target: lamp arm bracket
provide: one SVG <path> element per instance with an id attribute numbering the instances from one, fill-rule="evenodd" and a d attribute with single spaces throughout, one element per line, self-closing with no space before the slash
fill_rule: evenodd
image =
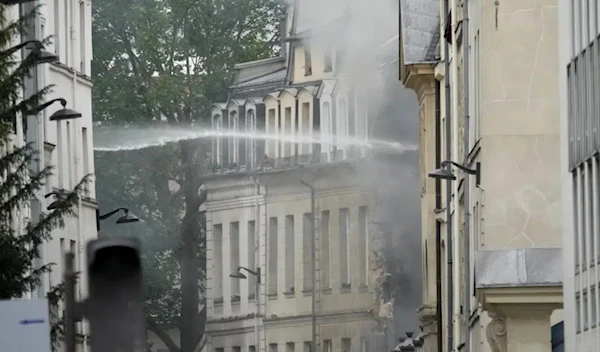
<path id="1" fill-rule="evenodd" d="M 127 210 L 124 208 L 118 208 L 110 212 L 103 215 L 99 215 L 99 219 L 102 220 L 104 220 L 110 217 L 118 212 L 122 210 Z"/>

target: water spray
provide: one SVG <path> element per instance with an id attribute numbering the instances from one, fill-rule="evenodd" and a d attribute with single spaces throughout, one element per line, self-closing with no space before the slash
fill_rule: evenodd
<path id="1" fill-rule="evenodd" d="M 116 130 L 112 131 L 96 132 L 96 145 L 93 150 L 110 152 L 139 150 L 152 147 L 163 146 L 168 144 L 186 140 L 190 140 L 216 138 L 233 138 L 282 142 L 296 144 L 333 144 L 329 135 L 326 139 L 321 139 L 320 135 L 313 133 L 313 136 L 302 136 L 295 134 L 276 133 L 246 132 L 223 130 L 213 130 L 209 129 L 205 130 L 197 131 L 169 129 L 156 130 L 157 137 L 148 136 L 152 130 L 142 130 L 137 132 L 141 139 L 130 138 L 132 136 L 122 136 L 123 132 L 133 132 L 126 130 Z M 362 147 L 370 149 L 377 149 L 400 153 L 417 150 L 417 146 L 411 145 L 405 145 L 399 142 L 375 139 L 364 139 L 353 137 L 345 137 L 335 136 L 335 144 L 340 147 L 353 146 Z M 105 141 L 101 142 L 103 134 L 109 135 L 109 139 L 114 141 Z"/>

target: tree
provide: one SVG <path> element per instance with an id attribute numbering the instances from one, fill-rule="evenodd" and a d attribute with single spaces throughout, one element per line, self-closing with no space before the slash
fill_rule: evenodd
<path id="1" fill-rule="evenodd" d="M 39 267 L 35 265 L 35 260 L 39 258 L 39 248 L 42 243 L 50 240 L 52 231 L 64 227 L 64 218 L 76 215 L 72 209 L 88 180 L 87 176 L 71 191 L 60 192 L 56 208 L 51 212 L 42 214 L 23 225 L 30 200 L 34 198 L 36 193 L 43 189 L 44 183 L 52 172 L 52 167 L 48 167 L 38 172 L 33 172 L 29 167 L 36 162 L 37 152 L 29 145 L 23 145 L 17 139 L 17 129 L 22 125 L 16 122 L 19 113 L 25 115 L 36 108 L 52 87 L 48 86 L 24 99 L 20 96 L 24 81 L 36 64 L 42 49 L 42 45 L 35 45 L 24 58 L 16 58 L 19 45 L 10 48 L 13 39 L 18 37 L 28 26 L 38 13 L 37 8 L 25 15 L 13 21 L 7 21 L 7 6 L 0 6 L 0 47 L 8 49 L 0 53 L 0 176 L 0 283 L 0 299 L 20 298 L 38 287 L 43 274 L 51 270 L 53 263 L 46 263 Z M 61 291 L 60 286 L 47 293 L 51 303 L 57 303 Z M 60 328 L 56 325 L 53 329 L 53 342 L 59 338 Z"/>
<path id="2" fill-rule="evenodd" d="M 119 0 L 94 2 L 93 15 L 94 63 L 92 68 L 95 82 L 94 99 L 94 118 L 101 123 L 137 127 L 137 133 L 142 133 L 138 127 L 153 123 L 185 128 L 200 128 L 206 124 L 210 103 L 226 100 L 229 86 L 233 80 L 235 63 L 270 57 L 276 53 L 279 33 L 275 28 L 282 14 L 283 4 L 276 0 L 135 0 L 124 7 Z M 204 272 L 204 218 L 200 208 L 206 198 L 202 188 L 201 176 L 205 171 L 208 148 L 206 141 L 188 141 L 163 148 L 116 155 L 97 154 L 97 179 L 99 183 L 120 183 L 118 194 L 99 186 L 98 201 L 118 200 L 114 204 L 126 205 L 136 209 L 155 238 L 165 238 L 164 247 L 153 248 L 163 255 L 164 261 L 160 265 L 169 266 L 168 272 L 177 267 L 177 279 L 156 272 L 149 274 L 148 311 L 148 327 L 161 337 L 172 351 L 191 352 L 201 336 L 203 319 L 199 311 L 199 283 Z M 159 326 L 168 322 L 177 322 L 181 343 L 179 349 Z M 135 167 L 124 165 L 117 167 L 123 160 L 136 161 Z M 180 310 L 175 316 L 169 307 L 176 307 Z M 115 172 L 119 167 L 122 173 Z"/>

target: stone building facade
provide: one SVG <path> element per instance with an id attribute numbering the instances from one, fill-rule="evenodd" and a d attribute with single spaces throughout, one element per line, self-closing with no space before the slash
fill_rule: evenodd
<path id="1" fill-rule="evenodd" d="M 374 220 L 378 203 L 373 189 L 358 176 L 367 154 L 369 116 L 366 100 L 358 88 L 347 79 L 335 58 L 342 54 L 333 43 L 313 42 L 314 30 L 303 23 L 301 2 L 290 4 L 284 24 L 282 56 L 236 65 L 236 79 L 227 102 L 214 104 L 211 113 L 213 128 L 224 132 L 213 140 L 210 170 L 212 174 L 204 184 L 208 193 L 206 204 L 207 250 L 207 336 L 206 351 L 226 352 L 359 351 L 376 351 L 382 348 L 378 328 L 392 318 L 390 296 L 381 290 L 386 277 L 379 253 L 383 243 Z M 320 24 L 334 31 L 345 24 L 343 15 Z"/>

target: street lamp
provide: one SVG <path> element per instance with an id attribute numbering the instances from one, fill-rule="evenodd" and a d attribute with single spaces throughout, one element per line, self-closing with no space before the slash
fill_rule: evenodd
<path id="1" fill-rule="evenodd" d="M 62 200 L 61 199 L 61 194 L 57 192 L 51 192 L 45 195 L 45 197 L 46 199 L 53 195 L 56 196 L 57 200 L 48 205 L 47 209 L 49 210 L 53 210 L 59 207 Z"/>
<path id="2" fill-rule="evenodd" d="M 57 98 L 49 101 L 27 112 L 28 115 L 31 114 L 35 115 L 57 101 L 60 102 L 63 108 L 53 113 L 49 118 L 50 121 L 60 121 L 69 119 L 73 119 L 82 117 L 82 114 L 74 110 L 66 108 L 67 103 L 65 99 L 61 98 Z"/>
<path id="3" fill-rule="evenodd" d="M 0 52 L 0 59 L 4 60 L 9 56 L 13 54 L 17 51 L 30 45 L 30 49 L 43 48 L 42 42 L 38 40 L 28 40 L 6 50 Z M 36 63 L 40 64 L 45 63 L 49 63 L 56 62 L 59 60 L 58 56 L 42 49 L 36 58 Z"/>
<path id="4" fill-rule="evenodd" d="M 239 266 L 241 267 L 238 267 L 236 271 L 235 271 L 229 275 L 230 278 L 245 279 L 248 277 L 245 274 L 241 272 L 242 269 L 253 275 L 257 277 L 257 285 L 260 284 L 260 267 L 255 270 L 257 271 L 254 271 L 245 267 Z"/>
<path id="5" fill-rule="evenodd" d="M 480 186 L 481 176 L 481 171 L 480 162 L 476 163 L 476 169 L 470 169 L 453 161 L 443 161 L 440 168 L 434 171 L 427 176 L 437 179 L 456 180 L 456 176 L 452 172 L 450 169 L 450 165 L 453 165 L 459 169 L 471 175 L 476 175 L 476 186 Z"/>
<path id="6" fill-rule="evenodd" d="M 130 214 L 128 208 L 118 208 L 114 210 L 103 215 L 102 216 L 97 208 L 96 211 L 96 220 L 97 230 L 100 231 L 100 221 L 108 218 L 112 216 L 118 212 L 122 210 L 125 214 L 125 215 L 117 219 L 116 223 L 119 224 L 131 223 L 141 221 L 138 217 L 132 214 Z"/>

